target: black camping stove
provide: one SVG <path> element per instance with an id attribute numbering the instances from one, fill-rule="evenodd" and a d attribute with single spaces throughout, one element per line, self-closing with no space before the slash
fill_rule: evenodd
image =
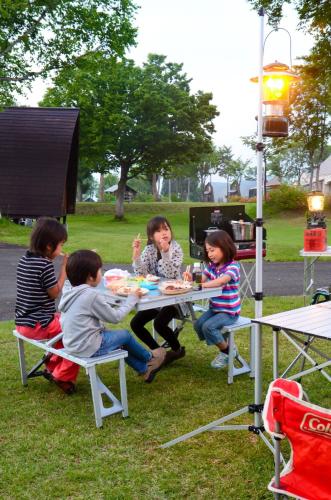
<path id="1" fill-rule="evenodd" d="M 226 231 L 231 237 L 235 243 L 237 250 L 236 260 L 253 259 L 256 257 L 256 242 L 255 240 L 256 228 L 254 220 L 245 213 L 245 205 L 225 205 L 225 206 L 191 207 L 190 210 L 190 229 L 189 227 L 190 257 L 197 259 L 202 260 L 204 240 L 209 233 L 221 229 Z M 263 241 L 263 256 L 266 256 L 266 243 Z M 263 239 L 266 240 L 266 231 L 263 227 Z"/>

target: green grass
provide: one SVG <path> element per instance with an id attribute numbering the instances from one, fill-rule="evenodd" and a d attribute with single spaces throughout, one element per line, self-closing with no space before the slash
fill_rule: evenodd
<path id="1" fill-rule="evenodd" d="M 125 211 L 125 220 L 120 222 L 114 219 L 114 205 L 108 204 L 77 204 L 77 214 L 68 217 L 68 224 L 69 238 L 65 248 L 69 252 L 82 248 L 96 248 L 105 262 L 129 263 L 131 259 L 131 246 L 133 238 L 140 232 L 143 237 L 146 232 L 146 223 L 154 215 L 161 214 L 168 217 L 173 227 L 175 237 L 184 250 L 185 262 L 190 262 L 188 241 L 189 221 L 189 206 L 198 206 L 202 204 L 174 203 L 136 203 L 126 204 Z M 282 216 L 267 215 L 265 219 L 265 226 L 267 230 L 267 260 L 274 261 L 300 261 L 299 251 L 303 246 L 303 231 L 305 227 L 305 216 L 284 214 Z M 28 245 L 30 229 L 10 223 L 4 219 L 0 219 L 0 241 L 24 245 Z M 255 204 L 247 204 L 247 213 L 254 218 Z"/>
<path id="2" fill-rule="evenodd" d="M 273 472 L 272 454 L 255 435 L 244 432 L 208 432 L 163 451 L 159 447 L 162 443 L 238 409 L 253 401 L 253 383 L 247 375 L 235 378 L 233 386 L 226 385 L 226 371 L 214 371 L 208 366 L 216 351 L 197 341 L 190 325 L 186 325 L 182 334 L 182 340 L 187 350 L 187 356 L 160 372 L 152 385 L 144 384 L 128 367 L 127 378 L 130 418 L 124 419 L 118 414 L 105 419 L 103 430 L 95 428 L 89 385 L 83 370 L 78 377 L 78 393 L 70 397 L 61 393 L 57 387 L 43 379 L 30 380 L 27 388 L 20 385 L 16 342 L 11 333 L 13 322 L 2 322 L 0 326 L 2 381 L 0 388 L 1 407 L 0 436 L 1 443 L 0 488 L 2 499 L 61 498 L 90 499 L 211 499 L 266 499 L 272 496 L 265 490 Z M 312 401 L 327 407 L 331 405 L 329 385 L 320 374 L 304 378 L 304 386 Z M 264 315 L 303 306 L 302 297 L 265 298 Z M 271 331 L 266 329 L 263 335 L 264 392 L 272 376 Z M 116 367 L 111 364 L 102 367 L 101 372 L 106 383 L 116 388 L 118 380 Z M 242 332 L 235 337 L 240 351 L 244 356 L 248 354 L 247 336 Z M 280 351 L 283 365 L 290 358 L 292 349 L 281 343 Z M 41 353 L 28 346 L 27 357 L 31 364 Z M 247 414 L 240 421 L 251 423 L 251 417 Z"/>

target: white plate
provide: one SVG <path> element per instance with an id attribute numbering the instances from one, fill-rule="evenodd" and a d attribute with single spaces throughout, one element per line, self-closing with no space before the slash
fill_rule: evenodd
<path id="1" fill-rule="evenodd" d="M 147 280 L 145 281 L 156 283 L 160 281 L 160 277 L 150 274 L 147 274 L 145 279 Z"/>
<path id="2" fill-rule="evenodd" d="M 141 292 L 143 296 L 148 294 L 148 290 L 143 288 L 131 287 L 124 286 L 124 287 L 119 288 L 116 292 L 117 295 L 126 297 L 132 293 L 132 289 L 133 290 L 139 289 Z"/>

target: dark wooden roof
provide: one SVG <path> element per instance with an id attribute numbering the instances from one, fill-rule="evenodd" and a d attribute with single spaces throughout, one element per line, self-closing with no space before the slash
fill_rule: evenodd
<path id="1" fill-rule="evenodd" d="M 60 217 L 75 211 L 78 161 L 79 135 L 79 109 L 73 108 L 17 108 L 7 108 L 0 113 L 0 210 L 2 214 L 12 217 L 25 217 L 51 216 Z"/>

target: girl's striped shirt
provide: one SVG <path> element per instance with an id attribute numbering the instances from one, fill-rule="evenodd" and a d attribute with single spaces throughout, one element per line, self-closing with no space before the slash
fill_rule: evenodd
<path id="1" fill-rule="evenodd" d="M 239 290 L 240 280 L 240 271 L 239 264 L 234 261 L 225 264 L 219 267 L 212 263 L 208 265 L 203 274 L 206 276 L 208 281 L 214 280 L 222 276 L 226 275 L 230 276 L 231 280 L 227 284 L 222 287 L 222 293 L 220 296 L 210 299 L 210 307 L 213 312 L 222 312 L 234 316 L 239 315 L 241 310 Z"/>
<path id="2" fill-rule="evenodd" d="M 55 276 L 53 263 L 49 259 L 32 253 L 28 250 L 25 255 L 20 259 L 17 270 L 17 293 L 15 313 L 15 325 L 26 326 L 33 328 L 38 322 L 45 328 L 52 320 L 56 311 L 55 304 L 55 300 L 50 298 L 47 293 L 47 290 L 53 287 L 57 284 L 57 280 Z"/>

